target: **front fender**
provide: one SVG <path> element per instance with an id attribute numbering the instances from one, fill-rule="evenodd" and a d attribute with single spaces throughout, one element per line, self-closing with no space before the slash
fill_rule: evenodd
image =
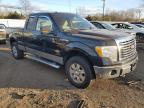
<path id="1" fill-rule="evenodd" d="M 102 62 L 101 57 L 100 59 L 94 49 L 93 47 L 93 49 L 86 45 L 81 43 L 76 42 L 72 42 L 74 43 L 71 43 L 67 45 L 66 44 L 66 48 L 65 51 L 68 52 L 74 50 L 78 51 L 82 53 L 87 56 L 90 61 L 93 65 L 100 66 L 102 65 Z"/>
<path id="2" fill-rule="evenodd" d="M 74 43 L 71 43 L 67 45 L 66 46 L 66 51 L 74 50 L 78 50 L 82 51 L 82 52 L 87 54 L 88 55 L 93 56 L 97 56 L 96 52 L 94 51 L 95 50 L 86 45 L 81 43 L 76 42 L 72 42 Z"/>

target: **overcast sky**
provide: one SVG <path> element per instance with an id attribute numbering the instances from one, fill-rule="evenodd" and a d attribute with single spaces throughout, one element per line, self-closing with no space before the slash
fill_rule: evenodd
<path id="1" fill-rule="evenodd" d="M 69 12 L 71 9 L 71 12 L 75 12 L 76 10 L 76 8 L 80 7 L 84 7 L 92 9 L 102 9 L 102 0 L 52 0 L 54 1 L 50 0 L 31 0 L 32 4 L 44 10 L 55 11 L 60 11 Z M 106 0 L 106 9 L 121 10 L 125 10 L 131 8 L 135 8 L 139 7 L 142 3 L 142 0 Z M 20 0 L 2 0 L 1 4 L 17 5 L 18 7 L 19 1 Z"/>

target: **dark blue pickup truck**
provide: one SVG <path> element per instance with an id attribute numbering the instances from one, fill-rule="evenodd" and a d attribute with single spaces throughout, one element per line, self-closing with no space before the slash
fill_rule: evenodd
<path id="1" fill-rule="evenodd" d="M 134 36 L 126 33 L 117 32 L 105 30 L 98 30 L 90 23 L 85 19 L 77 15 L 70 13 L 59 13 L 37 13 L 29 15 L 24 29 L 20 29 L 16 32 L 11 33 L 9 40 L 13 56 L 17 59 L 21 59 L 25 56 L 38 61 L 49 65 L 56 68 L 65 67 L 65 71 L 68 78 L 71 83 L 75 86 L 79 88 L 84 88 L 88 87 L 92 79 L 99 78 L 114 78 L 124 76 L 128 73 L 133 71 L 136 67 L 137 62 L 138 58 L 136 48 L 136 41 Z"/>

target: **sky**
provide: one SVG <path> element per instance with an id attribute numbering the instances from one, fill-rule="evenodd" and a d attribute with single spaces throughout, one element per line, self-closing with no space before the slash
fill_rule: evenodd
<path id="1" fill-rule="evenodd" d="M 76 9 L 79 7 L 84 7 L 90 9 L 97 9 L 102 10 L 102 0 L 31 0 L 31 1 L 34 6 L 39 8 L 43 10 L 54 11 L 72 12 L 76 12 Z M 136 8 L 140 6 L 142 4 L 142 0 L 106 0 L 106 9 L 117 10 L 124 10 L 132 8 Z M 1 0 L 1 4 L 5 4 L 14 5 L 18 6 L 19 2 L 19 0 Z"/>

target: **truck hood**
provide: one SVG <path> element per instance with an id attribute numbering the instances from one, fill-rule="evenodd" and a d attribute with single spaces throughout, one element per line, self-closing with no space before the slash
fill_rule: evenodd
<path id="1" fill-rule="evenodd" d="M 122 32 L 117 31 L 113 31 L 98 29 L 94 29 L 96 30 L 80 30 L 76 32 L 72 32 L 72 35 L 75 36 L 86 38 L 96 39 L 105 40 L 111 40 L 120 38 L 124 38 L 129 36 L 133 36 L 132 35 Z"/>

